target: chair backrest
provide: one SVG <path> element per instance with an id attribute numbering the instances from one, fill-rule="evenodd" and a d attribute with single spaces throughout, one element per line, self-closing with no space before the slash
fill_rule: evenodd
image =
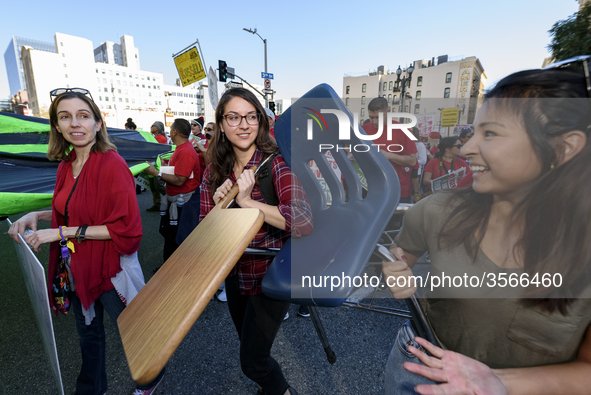
<path id="1" fill-rule="evenodd" d="M 285 160 L 304 187 L 314 215 L 314 229 L 310 235 L 291 239 L 278 254 L 268 271 L 263 282 L 263 291 L 271 297 L 303 304 L 332 307 L 341 305 L 359 283 L 358 279 L 371 255 L 376 243 L 395 211 L 400 197 L 400 186 L 396 172 L 384 155 L 371 145 L 372 140 L 363 140 L 356 136 L 353 130 L 353 117 L 335 91 L 329 85 L 321 84 L 296 101 L 280 116 L 275 125 L 275 135 L 281 152 Z M 340 110 L 349 120 L 350 141 L 339 140 L 339 128 L 347 124 L 339 121 L 336 115 L 321 110 Z M 347 156 L 348 151 L 343 149 L 345 145 L 349 146 L 367 182 L 367 192 L 366 196 L 358 173 Z M 327 206 L 327 197 L 320 180 L 309 164 L 313 160 L 331 191 L 332 203 Z M 330 151 L 340 173 L 333 170 L 326 156 L 326 151 Z M 312 139 L 307 138 L 310 124 L 313 134 Z M 363 129 L 359 126 L 360 133 L 365 135 Z"/>

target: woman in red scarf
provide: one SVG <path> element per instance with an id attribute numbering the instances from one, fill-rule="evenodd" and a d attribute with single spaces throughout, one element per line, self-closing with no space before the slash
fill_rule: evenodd
<path id="1" fill-rule="evenodd" d="M 51 293 L 52 281 L 58 261 L 60 234 L 67 239 L 75 239 L 74 248 L 66 262 L 71 290 L 71 306 L 74 311 L 81 346 L 82 364 L 76 387 L 76 394 L 104 394 L 107 390 L 103 313 L 105 309 L 115 324 L 119 315 L 145 283 L 137 256 L 142 230 L 133 177 L 125 161 L 118 154 L 108 135 L 100 111 L 87 90 L 79 88 L 52 90 L 52 103 L 49 111 L 51 128 L 47 157 L 52 160 L 60 160 L 51 211 L 31 212 L 12 225 L 8 233 L 18 243 L 18 234 L 23 235 L 27 227 L 35 231 L 24 239 L 37 253 L 43 243 L 51 243 L 48 276 L 51 307 L 57 316 L 57 310 Z M 135 395 L 151 394 L 162 379 L 162 372 L 154 382 L 135 391 Z M 37 230 L 37 221 L 51 221 L 51 229 Z"/>

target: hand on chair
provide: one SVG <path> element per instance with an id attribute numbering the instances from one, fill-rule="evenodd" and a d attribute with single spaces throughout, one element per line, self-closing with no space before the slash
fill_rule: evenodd
<path id="1" fill-rule="evenodd" d="M 218 187 L 213 195 L 213 199 L 215 204 L 217 205 L 227 194 L 229 192 L 233 185 L 232 180 L 228 179 L 219 187 Z"/>
<path id="2" fill-rule="evenodd" d="M 394 248 L 389 251 L 395 256 L 396 261 L 392 262 L 383 261 L 382 269 L 385 280 L 395 299 L 404 299 L 413 295 L 417 289 L 416 281 L 412 278 L 413 274 L 411 268 L 407 265 L 404 251 L 400 248 Z"/>

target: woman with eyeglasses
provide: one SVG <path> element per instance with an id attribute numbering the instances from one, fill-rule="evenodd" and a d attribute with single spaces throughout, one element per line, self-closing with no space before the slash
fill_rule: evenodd
<path id="1" fill-rule="evenodd" d="M 103 313 L 105 309 L 116 326 L 118 316 L 143 286 L 144 280 L 137 253 L 142 235 L 141 220 L 136 196 L 134 179 L 127 165 L 108 136 L 105 124 L 100 111 L 87 90 L 79 88 L 65 88 L 51 91 L 49 146 L 47 155 L 50 160 L 62 161 L 58 168 L 51 210 L 30 213 L 13 223 L 8 234 L 18 243 L 18 233 L 23 237 L 26 227 L 36 232 L 26 235 L 25 241 L 38 253 L 42 244 L 51 243 L 48 270 L 49 298 L 53 311 L 58 314 L 51 291 L 52 282 L 57 266 L 61 240 L 69 239 L 72 244 L 66 263 L 71 290 L 71 308 L 74 312 L 81 350 L 82 366 L 76 385 L 76 394 L 104 394 L 107 390 L 105 343 Z M 154 382 L 146 386 L 138 386 L 135 395 L 151 394 L 163 378 L 163 370 Z M 51 221 L 51 229 L 37 230 L 38 221 Z"/>
<path id="2" fill-rule="evenodd" d="M 418 257 L 428 250 L 431 257 L 431 275 L 467 278 L 426 293 L 420 300 L 437 342 L 437 346 L 415 336 L 415 329 L 407 322 L 399 332 L 387 364 L 385 381 L 387 394 L 533 394 L 588 394 L 591 387 L 591 185 L 591 104 L 591 88 L 588 65 L 576 61 L 568 66 L 546 70 L 527 70 L 507 76 L 488 92 L 473 124 L 474 134 L 462 149 L 473 172 L 472 187 L 439 192 L 423 200 L 407 211 L 402 228 L 391 250 L 397 258 L 394 263 L 384 263 L 384 273 L 396 298 L 407 298 L 417 290 L 395 279 L 408 278 Z"/>
<path id="3" fill-rule="evenodd" d="M 467 163 L 463 160 L 458 158 L 462 147 L 460 140 L 456 137 L 446 137 L 441 139 L 434 159 L 428 162 L 424 169 L 423 184 L 424 188 L 429 192 L 431 189 L 431 181 L 445 175 L 453 172 L 462 168 L 466 168 L 466 174 L 470 173 L 470 169 Z"/>
<path id="4" fill-rule="evenodd" d="M 311 210 L 302 187 L 280 155 L 275 156 L 269 169 L 275 196 L 263 196 L 262 186 L 255 178 L 252 167 L 260 165 L 268 157 L 278 151 L 275 140 L 270 137 L 268 121 L 262 106 L 252 92 L 242 88 L 235 88 L 226 91 L 220 100 L 216 110 L 216 131 L 208 151 L 211 155 L 211 163 L 206 169 L 201 187 L 201 220 L 222 200 L 236 182 L 240 190 L 235 200 L 239 207 L 260 209 L 264 214 L 266 221 L 249 246 L 256 248 L 280 248 L 290 235 L 297 236 L 308 234 L 312 228 Z M 243 255 L 226 280 L 225 286 L 229 310 L 240 340 L 240 360 L 243 373 L 258 384 L 260 393 L 275 395 L 296 394 L 283 375 L 280 367 L 270 354 L 273 342 L 290 304 L 267 297 L 262 291 L 262 280 L 272 260 L 273 256 Z"/>

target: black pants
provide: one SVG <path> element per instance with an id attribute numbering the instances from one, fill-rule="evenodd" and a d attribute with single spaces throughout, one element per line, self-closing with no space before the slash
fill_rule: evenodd
<path id="1" fill-rule="evenodd" d="M 225 280 L 229 310 L 240 340 L 240 360 L 243 373 L 262 387 L 265 394 L 274 395 L 283 395 L 289 386 L 278 364 L 270 355 L 272 345 L 286 313 L 291 303 L 278 301 L 261 294 L 250 296 L 240 294 L 238 276 L 236 275 Z"/>
<path id="2" fill-rule="evenodd" d="M 160 223 L 159 232 L 164 238 L 163 259 L 164 264 L 170 256 L 175 252 L 179 245 L 176 242 L 176 238 L 178 230 L 178 219 L 175 224 L 171 224 L 170 217 L 168 209 L 163 212 L 161 210 L 161 219 Z M 182 207 L 178 206 L 178 217 L 180 220 L 182 209 Z"/>

